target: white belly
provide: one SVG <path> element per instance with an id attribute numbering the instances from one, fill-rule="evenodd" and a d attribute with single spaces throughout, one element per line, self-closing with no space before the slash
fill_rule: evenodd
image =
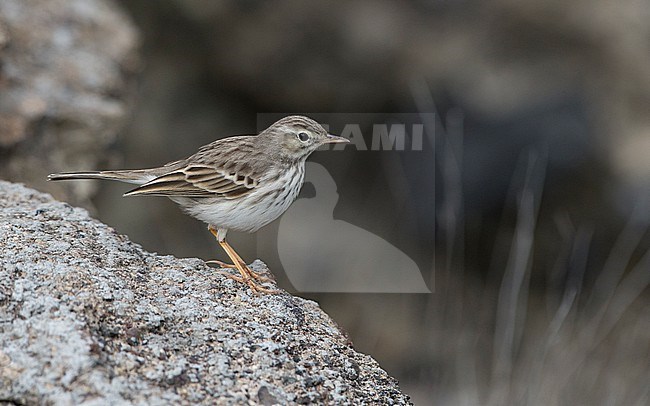
<path id="1" fill-rule="evenodd" d="M 304 165 L 300 165 L 298 176 L 285 175 L 272 184 L 265 184 L 247 195 L 234 199 L 225 199 L 221 198 L 205 199 L 171 198 L 177 203 L 189 214 L 196 218 L 209 224 L 216 228 L 227 229 L 249 232 L 254 232 L 276 219 L 287 210 L 298 194 L 304 179 Z M 266 193 L 279 190 L 286 186 L 285 191 L 280 193 Z"/>

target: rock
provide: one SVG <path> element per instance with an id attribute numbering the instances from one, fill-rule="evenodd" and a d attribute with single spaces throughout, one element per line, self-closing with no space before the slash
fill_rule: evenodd
<path id="1" fill-rule="evenodd" d="M 181 259 L 149 253 L 109 227 L 89 217 L 86 211 L 55 201 L 52 197 L 13 183 L 0 181 L 0 374 L 0 400 L 17 404 L 247 404 L 325 403 L 336 404 L 409 404 L 409 399 L 371 357 L 356 352 L 338 327 L 314 302 L 286 294 L 256 296 L 241 285 L 221 275 L 196 258 Z M 259 271 L 266 267 L 258 260 L 252 266 Z"/>
<path id="2" fill-rule="evenodd" d="M 92 192 L 90 185 L 58 185 L 45 183 L 45 175 L 55 171 L 98 167 L 98 162 L 106 160 L 108 146 L 115 142 L 117 132 L 124 122 L 133 90 L 129 80 L 139 65 L 136 52 L 138 33 L 126 15 L 109 0 L 3 0 L 0 4 L 0 177 L 41 187 L 77 202 L 83 202 Z"/>

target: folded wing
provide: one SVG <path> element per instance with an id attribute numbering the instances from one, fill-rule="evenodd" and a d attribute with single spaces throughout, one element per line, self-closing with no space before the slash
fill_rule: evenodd
<path id="1" fill-rule="evenodd" d="M 189 165 L 162 175 L 124 194 L 124 196 L 149 195 L 154 195 L 180 197 L 192 197 L 196 198 L 207 197 L 221 197 L 229 199 L 240 197 L 253 191 L 259 184 L 250 167 L 246 166 L 235 168 L 220 168 L 207 165 L 195 164 Z"/>

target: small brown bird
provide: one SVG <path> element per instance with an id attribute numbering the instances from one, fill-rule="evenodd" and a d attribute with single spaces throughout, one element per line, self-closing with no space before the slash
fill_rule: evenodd
<path id="1" fill-rule="evenodd" d="M 310 154 L 323 144 L 350 142 L 347 139 L 329 134 L 322 126 L 310 118 L 302 116 L 289 116 L 279 120 L 256 136 L 234 136 L 220 139 L 202 147 L 194 155 L 182 160 L 171 162 L 161 167 L 147 169 L 58 173 L 49 175 L 48 180 L 93 179 L 115 180 L 140 185 L 123 196 L 151 195 L 168 197 L 175 202 L 188 214 L 208 224 L 208 228 L 234 264 L 225 264 L 219 261 L 207 261 L 229 268 L 236 268 L 241 276 L 227 274 L 230 278 L 246 284 L 255 292 L 276 293 L 258 284 L 271 280 L 252 271 L 226 240 L 227 230 L 254 232 L 276 219 L 285 212 L 298 195 L 304 179 L 305 161 Z"/>

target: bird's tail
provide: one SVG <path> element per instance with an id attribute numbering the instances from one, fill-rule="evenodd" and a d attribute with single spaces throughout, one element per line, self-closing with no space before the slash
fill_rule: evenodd
<path id="1" fill-rule="evenodd" d="M 51 181 L 66 180 L 89 179 L 95 179 L 112 180 L 135 184 L 143 184 L 155 178 L 148 170 L 119 170 L 115 171 L 96 171 L 74 172 L 70 172 L 56 173 L 48 175 L 48 180 Z"/>

